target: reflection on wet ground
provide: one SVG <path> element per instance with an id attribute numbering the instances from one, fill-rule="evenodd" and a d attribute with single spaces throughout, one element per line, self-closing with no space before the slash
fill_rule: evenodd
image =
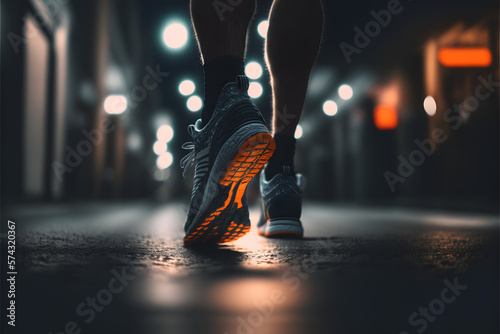
<path id="1" fill-rule="evenodd" d="M 182 246 L 183 207 L 175 204 L 161 206 L 141 203 L 132 205 L 92 205 L 21 209 L 13 213 L 20 227 L 18 253 L 23 266 L 19 276 L 18 314 L 21 333 L 54 333 L 65 332 L 65 325 L 72 322 L 84 333 L 288 333 L 416 333 L 420 330 L 430 333 L 498 333 L 498 216 L 388 209 L 331 207 L 309 204 L 304 209 L 305 240 L 271 240 L 258 237 L 255 227 L 249 235 L 233 243 L 213 249 L 190 249 Z M 441 302 L 445 281 L 465 287 L 451 303 Z M 252 223 L 258 220 L 258 210 L 252 210 Z M 420 314 L 420 307 L 429 309 L 430 314 Z"/>

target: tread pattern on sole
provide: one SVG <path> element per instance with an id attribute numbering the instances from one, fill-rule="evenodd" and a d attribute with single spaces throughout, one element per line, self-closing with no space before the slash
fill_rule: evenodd
<path id="1" fill-rule="evenodd" d="M 200 223 L 192 228 L 190 233 L 184 239 L 184 243 L 208 243 L 217 244 L 230 242 L 238 239 L 247 234 L 250 230 L 250 222 L 234 222 L 234 216 L 237 210 L 243 207 L 243 197 L 245 194 L 248 183 L 260 172 L 272 155 L 276 146 L 272 136 L 268 133 L 261 133 L 252 136 L 245 141 L 236 154 L 229 163 L 220 181 L 220 185 L 229 189 L 227 196 L 224 200 L 224 204 L 214 211 L 206 215 L 206 218 Z M 230 219 L 224 219 L 225 221 L 218 219 L 223 212 L 225 213 L 229 210 Z"/>

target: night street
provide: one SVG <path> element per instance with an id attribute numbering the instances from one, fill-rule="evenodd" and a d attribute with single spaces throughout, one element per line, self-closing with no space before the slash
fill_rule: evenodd
<path id="1" fill-rule="evenodd" d="M 259 237 L 254 226 L 247 237 L 215 249 L 187 249 L 182 244 L 184 206 L 143 204 L 107 204 L 29 206 L 11 215 L 17 218 L 19 256 L 17 329 L 22 333 L 56 333 L 65 332 L 98 333 L 267 333 L 271 334 L 322 333 L 420 333 L 498 333 L 498 217 L 493 215 L 456 214 L 437 211 L 421 211 L 385 208 L 341 207 L 310 204 L 306 206 L 303 220 L 306 233 L 304 240 L 276 240 Z M 255 208 L 251 213 L 252 223 L 257 221 L 259 212 Z M 426 316 L 417 314 L 420 307 L 430 309 Z M 413 326 L 408 321 L 415 311 Z M 86 298 L 94 299 L 94 309 Z M 443 292 L 450 285 L 457 289 Z"/>
<path id="2" fill-rule="evenodd" d="M 500 2 L 496 0 L 373 0 L 367 1 L 275 0 L 0 0 L 0 334 L 500 334 Z"/>

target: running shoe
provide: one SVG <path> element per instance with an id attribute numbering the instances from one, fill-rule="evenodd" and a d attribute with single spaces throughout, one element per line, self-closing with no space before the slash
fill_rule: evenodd
<path id="1" fill-rule="evenodd" d="M 262 201 L 262 209 L 261 218 L 258 224 L 258 234 L 265 237 L 286 238 L 301 238 L 303 235 L 303 228 L 300 219 L 301 215 L 302 195 L 302 191 L 304 182 L 301 174 L 291 175 L 286 172 L 290 169 L 284 166 L 284 174 L 278 174 L 269 180 L 266 179 L 264 170 L 260 176 L 260 189 Z"/>
<path id="2" fill-rule="evenodd" d="M 186 234 L 184 240 L 185 244 L 218 244 L 233 241 L 245 235 L 250 229 L 248 207 L 246 203 L 246 187 L 251 180 L 264 166 L 274 152 L 275 144 L 261 114 L 247 93 L 249 83 L 246 76 L 237 76 L 236 82 L 226 84 L 220 95 L 212 117 L 205 126 L 201 129 L 201 119 L 187 128 L 194 142 L 184 143 L 183 148 L 193 150 L 181 160 L 181 167 L 185 169 L 195 163 L 195 170 L 192 194 L 184 229 Z"/>

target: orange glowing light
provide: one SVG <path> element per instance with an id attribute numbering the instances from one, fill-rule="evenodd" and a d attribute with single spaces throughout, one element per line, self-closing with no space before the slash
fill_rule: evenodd
<path id="1" fill-rule="evenodd" d="M 377 105 L 374 109 L 374 122 L 377 128 L 381 130 L 388 130 L 395 129 L 398 124 L 398 116 L 396 108 L 388 105 Z"/>
<path id="2" fill-rule="evenodd" d="M 438 55 L 439 62 L 446 67 L 486 67 L 490 66 L 492 61 L 492 57 L 491 53 L 489 49 L 485 47 L 464 47 L 460 48 L 444 47 L 439 50 Z"/>

